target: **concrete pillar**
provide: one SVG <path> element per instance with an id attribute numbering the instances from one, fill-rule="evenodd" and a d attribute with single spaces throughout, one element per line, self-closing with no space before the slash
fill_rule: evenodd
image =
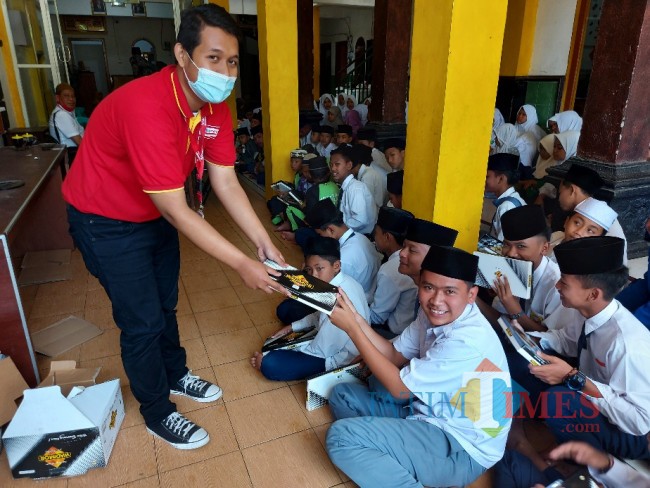
<path id="1" fill-rule="evenodd" d="M 413 33 L 411 42 L 409 122 L 407 134 L 403 207 L 416 215 L 459 230 L 457 246 L 469 251 L 475 250 L 478 237 L 493 113 L 497 87 L 507 6 L 507 0 L 496 0 L 484 3 L 473 0 L 439 0 L 433 9 L 429 0 L 413 0 Z"/>

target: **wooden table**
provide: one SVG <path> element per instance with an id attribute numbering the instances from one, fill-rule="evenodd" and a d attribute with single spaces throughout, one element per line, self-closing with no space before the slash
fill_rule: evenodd
<path id="1" fill-rule="evenodd" d="M 26 252 L 60 249 L 73 249 L 73 243 L 68 231 L 65 203 L 61 194 L 62 172 L 65 150 L 62 146 L 43 151 L 39 145 L 23 150 L 16 150 L 12 147 L 0 147 L 0 180 L 23 180 L 25 185 L 16 189 L 0 191 L 0 351 L 10 356 L 29 385 L 33 387 L 40 381 L 25 317 L 17 285 L 15 272 Z"/>

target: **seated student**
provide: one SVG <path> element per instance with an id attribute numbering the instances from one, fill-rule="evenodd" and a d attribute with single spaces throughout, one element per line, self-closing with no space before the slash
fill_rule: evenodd
<path id="1" fill-rule="evenodd" d="M 255 155 L 257 152 L 257 147 L 255 143 L 251 138 L 249 129 L 245 127 L 239 127 L 236 132 L 238 145 L 237 150 L 237 165 L 238 170 L 243 171 L 253 172 L 255 164 Z"/>
<path id="2" fill-rule="evenodd" d="M 583 237 L 595 237 L 605 235 L 613 223 L 617 218 L 617 213 L 604 202 L 590 197 L 578 205 L 565 221 L 564 230 L 553 233 L 551 241 L 551 251 L 549 255 L 551 259 L 555 261 L 553 250 L 560 243 Z"/>
<path id="3" fill-rule="evenodd" d="M 495 143 L 496 147 L 493 153 L 497 154 L 504 153 L 518 155 L 520 164 L 519 170 L 524 176 L 526 180 L 531 177 L 533 172 L 532 167 L 534 156 L 536 155 L 538 142 L 534 136 L 528 132 L 518 132 L 514 125 L 505 123 L 495 131 Z"/>
<path id="4" fill-rule="evenodd" d="M 67 147 L 68 163 L 71 165 L 84 135 L 84 128 L 75 117 L 76 99 L 74 87 L 66 83 L 60 83 L 55 90 L 55 97 L 57 104 L 50 116 L 48 124 L 50 136 L 60 143 Z"/>
<path id="5" fill-rule="evenodd" d="M 478 298 L 477 303 L 482 312 L 494 326 L 498 328 L 497 321 L 501 315 L 506 315 L 512 320 L 516 320 L 526 331 L 547 330 L 550 325 L 546 323 L 546 319 L 561 306 L 560 295 L 555 287 L 560 275 L 558 265 L 546 257 L 549 250 L 550 231 L 541 207 L 533 205 L 514 208 L 504 214 L 501 221 L 504 238 L 502 256 L 533 262 L 533 276 L 531 297 L 526 300 L 513 296 L 507 278 L 494 280 L 497 297 L 491 307 Z"/>
<path id="6" fill-rule="evenodd" d="M 302 188 L 308 186 L 301 182 L 304 178 L 306 184 L 310 183 L 303 177 L 302 170 L 303 161 L 307 153 L 305 150 L 299 149 L 293 149 L 290 154 L 290 163 L 292 171 L 294 171 L 294 178 L 290 185 L 297 191 L 297 196 L 301 196 L 304 195 Z M 280 225 L 283 220 L 283 216 L 284 212 L 287 207 L 287 204 L 281 201 L 277 196 L 273 196 L 267 203 L 267 207 L 271 213 L 272 217 L 272 221 L 274 225 Z"/>
<path id="7" fill-rule="evenodd" d="M 312 143 L 311 138 L 312 135 L 311 132 L 312 125 L 310 124 L 306 118 L 299 116 L 299 144 L 301 148 L 306 145 Z"/>
<path id="8" fill-rule="evenodd" d="M 279 337 L 295 331 L 316 327 L 318 331 L 315 337 L 309 343 L 303 344 L 292 350 L 274 350 L 263 356 L 260 352 L 255 352 L 251 360 L 252 366 L 260 370 L 267 379 L 278 381 L 300 380 L 314 375 L 350 364 L 358 354 L 356 347 L 345 333 L 331 323 L 327 314 L 320 312 L 315 312 L 302 319 L 280 329 L 273 337 Z M 308 243 L 305 255 L 305 271 L 312 276 L 336 286 L 343 290 L 365 318 L 370 315 L 364 293 L 359 283 L 341 271 L 339 243 L 336 239 L 324 237 L 315 237 Z"/>
<path id="9" fill-rule="evenodd" d="M 398 270 L 400 273 L 410 277 L 417 286 L 419 284 L 421 265 L 424 258 L 433 245 L 453 247 L 459 231 L 422 219 L 415 218 L 409 221 L 402 249 L 399 254 L 399 265 Z"/>
<path id="10" fill-rule="evenodd" d="M 516 122 L 515 126 L 518 132 L 520 133 L 529 132 L 534 138 L 537 145 L 546 134 L 546 133 L 538 124 L 538 118 L 536 108 L 532 105 L 527 104 L 520 107 L 517 113 Z"/>
<path id="11" fill-rule="evenodd" d="M 341 186 L 338 206 L 343 214 L 343 219 L 346 225 L 355 231 L 367 235 L 373 231 L 377 218 L 377 208 L 372 195 L 366 185 L 354 178 L 353 169 L 356 165 L 353 160 L 353 154 L 350 146 L 344 146 L 331 153 L 330 163 L 332 179 Z"/>
<path id="12" fill-rule="evenodd" d="M 330 154 L 337 146 L 332 142 L 333 138 L 334 130 L 333 128 L 325 125 L 321 125 L 320 128 L 320 141 L 316 148 L 319 155 L 324 157 L 328 159 L 330 158 Z"/>
<path id="13" fill-rule="evenodd" d="M 341 124 L 336 127 L 336 143 L 338 147 L 340 147 L 345 144 L 352 144 L 352 127 L 349 125 Z"/>
<path id="14" fill-rule="evenodd" d="M 557 134 L 568 131 L 581 131 L 583 120 L 575 111 L 562 111 L 564 112 L 557 113 L 547 120 L 547 126 L 552 133 Z"/>
<path id="15" fill-rule="evenodd" d="M 318 104 L 314 103 L 315 109 L 319 111 L 324 119 L 327 117 L 327 113 L 330 108 L 335 104 L 334 98 L 330 93 L 325 93 L 321 95 Z"/>
<path id="16" fill-rule="evenodd" d="M 480 381 L 482 386 L 490 383 L 488 396 L 505 403 L 503 395 L 510 382 L 506 357 L 497 335 L 474 303 L 477 291 L 475 284 L 478 258 L 460 249 L 433 246 L 423 261 L 418 296 L 421 308 L 416 320 L 392 343 L 376 334 L 344 295 L 331 315 L 331 321 L 349 335 L 372 374 L 368 385 L 347 383 L 335 385 L 328 401 L 335 421 L 327 432 L 326 445 L 331 461 L 359 486 L 413 487 L 466 485 L 472 482 L 502 457 L 511 420 L 497 409 L 493 410 L 491 428 L 484 428 L 469 411 L 477 412 L 493 401 L 482 395 L 462 395 L 468 388 L 468 380 Z"/>
<path id="17" fill-rule="evenodd" d="M 265 166 L 264 145 L 263 130 L 262 125 L 256 125 L 252 127 L 251 132 L 256 148 L 256 153 L 254 159 L 254 166 L 251 173 L 255 175 L 256 182 L 261 185 L 263 185 L 265 181 Z"/>
<path id="18" fill-rule="evenodd" d="M 336 207 L 329 198 L 318 202 L 306 215 L 306 220 L 318 235 L 338 239 L 341 249 L 341 255 L 342 271 L 360 283 L 366 294 L 367 301 L 372 300 L 376 286 L 376 277 L 381 261 L 381 256 L 367 237 L 348 227 L 344 222 L 342 213 Z"/>
<path id="19" fill-rule="evenodd" d="M 388 205 L 398 209 L 402 209 L 402 194 L 404 171 L 400 170 L 392 173 L 387 174 L 386 180 L 387 182 L 387 190 L 389 202 Z"/>
<path id="20" fill-rule="evenodd" d="M 648 269 L 643 277 L 635 280 L 625 288 L 622 292 L 618 294 L 616 298 L 620 302 L 642 323 L 650 330 L 650 278 Z M 650 219 L 647 219 L 645 225 L 644 241 L 650 241 Z M 650 252 L 649 254 L 649 264 L 650 262 Z"/>
<path id="21" fill-rule="evenodd" d="M 558 188 L 558 202 L 561 209 L 566 212 L 572 211 L 582 202 L 593 195 L 605 184 L 596 171 L 581 165 L 573 163 L 565 175 Z M 624 264 L 627 264 L 627 239 L 617 218 L 609 229 L 606 235 L 616 237 L 623 239 L 625 243 Z"/>
<path id="22" fill-rule="evenodd" d="M 375 204 L 379 209 L 386 203 L 388 198 L 386 189 L 385 178 L 371 166 L 372 158 L 372 150 L 367 146 L 360 144 L 354 144 L 350 149 L 354 165 L 352 171 L 355 178 L 365 184 L 372 195 Z"/>
<path id="23" fill-rule="evenodd" d="M 327 125 L 336 129 L 340 125 L 344 124 L 343 116 L 340 109 L 336 106 L 333 106 L 328 110 L 326 118 L 323 121 L 323 125 Z"/>
<path id="24" fill-rule="evenodd" d="M 404 139 L 396 138 L 390 138 L 384 142 L 384 152 L 387 161 L 393 172 L 394 171 L 404 170 L 405 154 L 405 146 L 406 142 Z"/>
<path id="25" fill-rule="evenodd" d="M 502 241 L 504 239 L 502 230 L 501 221 L 502 216 L 508 211 L 514 208 L 526 205 L 525 201 L 519 196 L 513 185 L 517 183 L 518 179 L 518 174 L 519 157 L 511 154 L 503 153 L 498 153 L 488 157 L 488 161 L 486 177 L 485 190 L 488 192 L 494 193 L 497 197 L 493 202 L 497 209 L 493 218 L 490 234 Z"/>
<path id="26" fill-rule="evenodd" d="M 356 135 L 357 131 L 364 125 L 360 113 L 357 109 L 357 101 L 355 96 L 351 94 L 346 94 L 346 104 L 347 110 L 344 117 L 345 124 L 352 126 L 353 135 Z"/>
<path id="27" fill-rule="evenodd" d="M 319 123 L 315 123 L 311 125 L 310 139 L 307 143 L 312 145 L 313 147 L 317 149 L 317 147 L 320 142 L 321 129 L 321 125 Z"/>
<path id="28" fill-rule="evenodd" d="M 414 313 L 417 294 L 417 287 L 411 278 L 398 272 L 400 259 L 399 255 L 403 245 L 409 222 L 413 219 L 413 215 L 406 211 L 382 206 L 379 210 L 378 220 L 373 235 L 376 248 L 388 259 L 380 268 L 377 275 L 377 287 L 373 298 L 370 304 L 370 324 L 379 334 L 388 339 L 395 337 L 401 333 L 415 318 Z"/>
<path id="29" fill-rule="evenodd" d="M 372 148 L 372 160 L 371 167 L 380 172 L 385 176 L 389 173 L 393 171 L 386 159 L 385 154 L 375 147 L 377 135 L 375 128 L 363 127 L 357 133 L 357 142 Z"/>
<path id="30" fill-rule="evenodd" d="M 540 406 L 545 422 L 558 442 L 582 441 L 619 457 L 639 459 L 650 458 L 646 435 L 650 430 L 650 378 L 645 372 L 650 360 L 650 332 L 614 298 L 628 280 L 628 270 L 623 264 L 624 241 L 618 238 L 605 236 L 575 239 L 557 246 L 555 252 L 561 273 L 557 286 L 564 307 L 576 309 L 585 320 L 581 325 L 534 333 L 541 338 L 540 344 L 543 349 L 567 357 L 577 358 L 572 364 L 555 355 L 540 353 L 550 364 L 531 366 L 512 349 L 506 351 L 513 379 L 527 390 L 532 405 Z M 528 454 L 536 468 L 544 470 L 548 465 L 534 449 L 520 446 L 519 451 Z"/>
<path id="31" fill-rule="evenodd" d="M 584 442 L 571 441 L 560 445 L 549 452 L 548 457 L 551 462 L 566 460 L 573 463 L 587 466 L 591 478 L 606 488 L 647 488 L 650 484 L 650 475 L 645 472 L 638 471 L 630 465 Z M 534 467 L 529 460 L 517 452 L 506 450 L 504 457 L 500 462 L 495 465 L 493 480 L 496 486 L 503 488 L 541 488 L 565 477 L 553 469 L 541 471 Z"/>

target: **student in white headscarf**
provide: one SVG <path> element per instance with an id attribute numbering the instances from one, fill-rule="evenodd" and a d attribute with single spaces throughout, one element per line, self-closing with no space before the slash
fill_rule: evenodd
<path id="1" fill-rule="evenodd" d="M 325 93 L 320 96 L 318 107 L 315 108 L 322 114 L 324 120 L 326 120 L 328 111 L 331 107 L 336 105 L 334 98 L 331 94 Z"/>
<path id="2" fill-rule="evenodd" d="M 496 140 L 495 139 L 496 148 L 495 153 L 507 153 L 519 155 L 521 164 L 527 167 L 532 168 L 533 159 L 536 153 L 537 145 L 533 136 L 527 132 L 519 134 L 514 125 L 505 123 L 495 130 Z"/>
<path id="3" fill-rule="evenodd" d="M 495 107 L 494 112 L 493 121 L 493 125 L 492 127 L 493 131 L 497 131 L 495 130 L 506 122 L 501 112 L 498 108 Z"/>
<path id="4" fill-rule="evenodd" d="M 365 126 L 368 122 L 368 114 L 370 99 L 366 98 L 363 103 L 357 105 L 355 108 L 359 114 L 361 118 L 362 127 L 363 126 Z"/>
<path id="5" fill-rule="evenodd" d="M 344 117 L 345 123 L 351 126 L 353 130 L 353 136 L 355 136 L 359 128 L 363 126 L 362 122 L 361 115 L 357 109 L 357 100 L 355 96 L 351 94 L 347 94 L 346 99 L 346 105 L 348 110 Z"/>
<path id="6" fill-rule="evenodd" d="M 338 108 L 340 109 L 342 116 L 343 117 L 344 117 L 348 109 L 346 105 L 347 95 L 346 91 L 342 91 L 337 94 L 337 100 L 336 100 Z"/>
<path id="7" fill-rule="evenodd" d="M 563 112 L 557 113 L 547 121 L 547 125 L 551 132 L 557 134 L 569 131 L 581 131 L 582 125 L 582 118 L 574 111 L 565 111 Z"/>
<path id="8" fill-rule="evenodd" d="M 552 137 L 553 141 L 552 152 L 551 151 L 552 161 L 543 169 L 545 177 L 547 169 L 561 164 L 576 154 L 580 135 L 579 131 L 567 131 L 559 134 L 551 134 L 546 137 Z M 550 183 L 546 182 L 539 189 L 539 193 L 542 197 L 557 198 L 557 188 Z M 536 167 L 535 177 L 539 178 L 537 175 L 542 173 Z M 542 203 L 539 199 L 537 203 Z"/>
<path id="9" fill-rule="evenodd" d="M 322 125 L 327 125 L 334 128 L 336 130 L 339 125 L 344 125 L 344 121 L 341 115 L 341 111 L 338 106 L 332 106 L 327 113 L 326 118 L 322 121 Z"/>
<path id="10" fill-rule="evenodd" d="M 520 134 L 527 132 L 533 135 L 535 142 L 535 148 L 539 142 L 547 133 L 538 125 L 538 118 L 536 108 L 532 105 L 526 104 L 518 109 L 515 126 Z"/>

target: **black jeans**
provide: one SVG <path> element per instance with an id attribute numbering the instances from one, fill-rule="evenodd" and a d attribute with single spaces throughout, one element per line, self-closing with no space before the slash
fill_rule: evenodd
<path id="1" fill-rule="evenodd" d="M 69 204 L 68 215 L 71 236 L 82 254 L 87 268 L 100 282 L 111 300 L 114 320 L 121 331 L 120 339 L 122 360 L 133 394 L 140 404 L 140 412 L 149 426 L 157 423 L 176 410 L 175 404 L 169 400 L 170 388 L 187 373 L 185 350 L 180 345 L 176 313 L 180 259 L 178 234 L 175 228 L 163 218 L 143 223 L 132 223 L 80 212 Z"/>

